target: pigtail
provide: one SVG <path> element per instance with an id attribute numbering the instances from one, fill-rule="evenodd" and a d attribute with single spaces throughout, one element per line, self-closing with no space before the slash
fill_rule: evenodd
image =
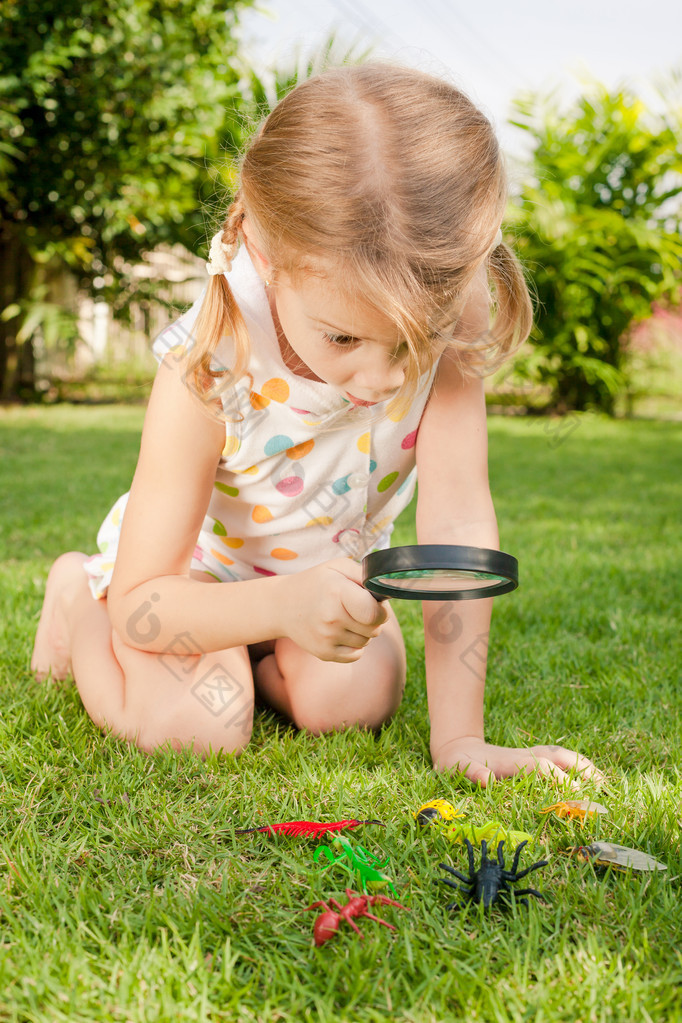
<path id="1" fill-rule="evenodd" d="M 186 356 L 186 378 L 192 392 L 207 404 L 214 403 L 246 373 L 250 354 L 250 343 L 247 328 L 230 286 L 224 273 L 215 273 L 209 277 L 209 283 L 194 328 L 194 344 Z M 239 193 L 228 210 L 221 232 L 222 249 L 228 266 L 236 253 L 239 243 L 239 234 L 245 211 Z M 231 367 L 216 367 L 213 363 L 215 353 L 221 340 L 230 336 L 234 341 L 235 361 Z"/>
<path id="2" fill-rule="evenodd" d="M 524 343 L 531 331 L 533 318 L 533 309 L 528 289 L 521 265 L 514 253 L 505 243 L 501 242 L 492 250 L 488 259 L 488 273 L 493 292 L 494 308 L 494 317 L 490 333 L 491 346 L 488 365 L 485 371 L 490 372 L 496 369 L 515 351 Z"/>

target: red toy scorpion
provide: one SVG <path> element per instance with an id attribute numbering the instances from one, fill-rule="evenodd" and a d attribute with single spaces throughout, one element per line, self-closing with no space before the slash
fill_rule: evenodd
<path id="1" fill-rule="evenodd" d="M 363 940 L 362 933 L 352 918 L 357 917 L 366 917 L 394 930 L 394 926 L 368 912 L 368 906 L 378 904 L 395 906 L 403 910 L 410 911 L 398 902 L 381 895 L 373 896 L 361 896 L 355 893 L 350 889 L 346 889 L 347 903 L 342 905 L 334 899 L 328 899 L 329 903 L 337 908 L 339 912 L 333 911 L 325 901 L 319 901 L 311 905 L 307 910 L 323 907 L 325 911 L 317 917 L 313 929 L 315 944 L 321 946 L 335 935 L 344 919 Z"/>

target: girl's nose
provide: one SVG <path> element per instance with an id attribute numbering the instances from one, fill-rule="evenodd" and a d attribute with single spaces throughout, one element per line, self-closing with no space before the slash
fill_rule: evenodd
<path id="1" fill-rule="evenodd" d="M 358 388 L 370 392 L 374 395 L 386 395 L 398 390 L 404 382 L 404 358 L 396 359 L 383 354 L 379 356 L 363 353 L 358 366 L 354 375 L 354 385 Z"/>

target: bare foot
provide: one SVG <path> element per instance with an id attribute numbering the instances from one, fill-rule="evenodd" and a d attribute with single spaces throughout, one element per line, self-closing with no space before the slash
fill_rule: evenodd
<path id="1" fill-rule="evenodd" d="M 40 682 L 51 675 L 52 679 L 63 679 L 71 674 L 70 647 L 66 613 L 76 593 L 87 587 L 87 578 L 82 566 L 88 555 L 73 551 L 60 556 L 54 563 L 49 573 L 41 615 L 36 635 L 31 663 L 31 668 Z"/>

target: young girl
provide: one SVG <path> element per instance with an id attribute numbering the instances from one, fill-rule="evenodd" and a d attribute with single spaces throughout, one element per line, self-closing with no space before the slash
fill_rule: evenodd
<path id="1" fill-rule="evenodd" d="M 160 366 L 151 394 L 132 490 L 117 502 L 99 531 L 99 555 L 64 554 L 50 572 L 31 666 L 40 677 L 72 675 L 94 723 L 149 750 L 161 744 L 240 752 L 250 738 L 255 693 L 301 728 L 317 733 L 359 725 L 377 728 L 397 710 L 405 686 L 406 662 L 400 627 L 389 603 L 378 603 L 361 584 L 360 559 L 371 550 L 388 547 L 394 520 L 411 500 L 418 470 L 417 542 L 496 547 L 499 539 L 488 484 L 483 375 L 505 358 L 530 332 L 531 310 L 522 272 L 500 235 L 507 187 L 499 148 L 488 120 L 453 86 L 413 70 L 368 64 L 329 71 L 297 86 L 269 115 L 244 157 L 239 190 L 211 247 L 206 293 L 153 344 Z M 460 770 L 481 783 L 522 771 L 598 773 L 589 760 L 558 746 L 505 749 L 485 743 L 483 725 L 485 657 L 492 600 L 423 605 L 432 758 L 436 768 Z"/>

